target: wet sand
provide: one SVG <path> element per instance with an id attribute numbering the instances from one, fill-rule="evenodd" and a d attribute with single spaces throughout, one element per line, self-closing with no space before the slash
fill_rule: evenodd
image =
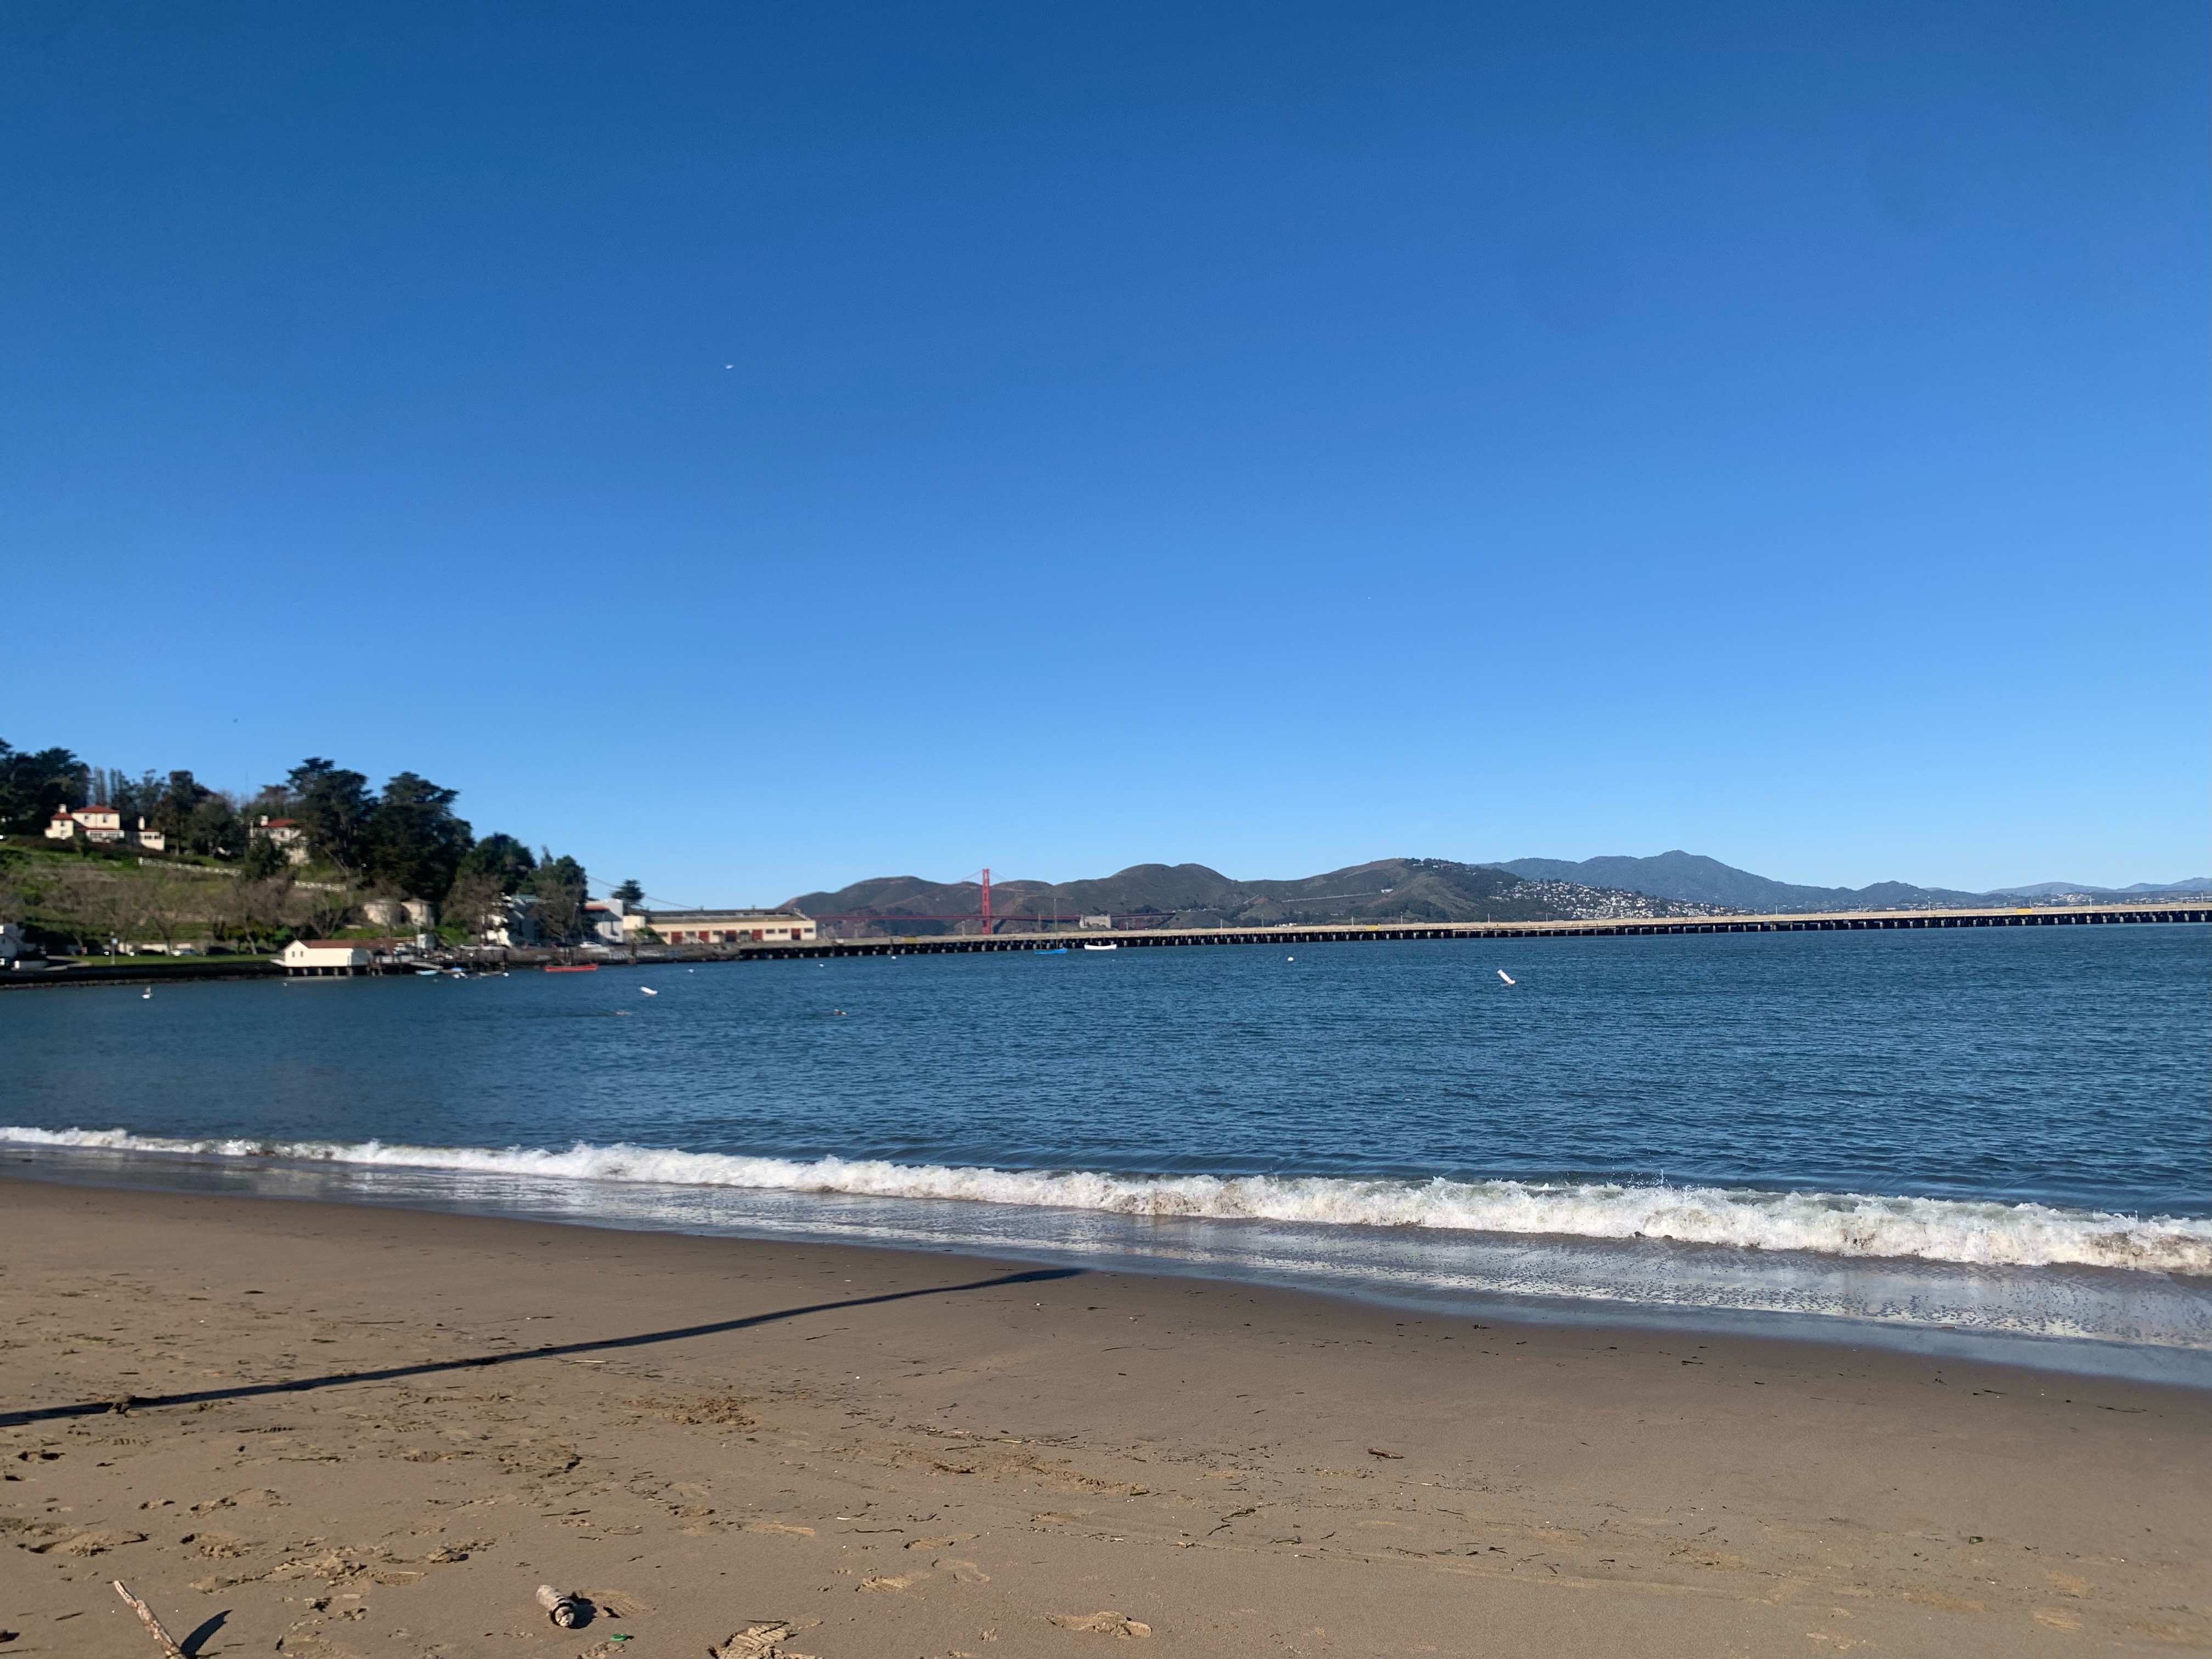
<path id="1" fill-rule="evenodd" d="M 1429 1317 L 1226 1283 L 1054 1270 L 950 1255 L 631 1233 L 379 1209 L 84 1188 L 6 1179 L 0 1450 L 0 1654 L 154 1655 L 107 1581 L 124 1578 L 198 1654 L 349 1655 L 1267 1655 L 2171 1654 L 2212 1650 L 2212 1395 L 1820 1344 Z M 541 1582 L 584 1591 L 601 1609 L 586 1628 L 555 1630 L 532 1600 Z"/>

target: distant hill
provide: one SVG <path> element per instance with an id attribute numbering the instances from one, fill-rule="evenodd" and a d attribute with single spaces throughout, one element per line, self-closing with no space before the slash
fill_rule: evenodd
<path id="1" fill-rule="evenodd" d="M 2212 890 L 2212 878 L 2198 877 L 2170 883 L 2136 883 L 2124 888 L 2106 888 L 2086 884 L 2052 882 L 1993 890 L 1990 896 L 2049 896 L 2062 894 L 2079 893 L 2099 896 L 2173 893 L 2198 893 Z"/>
<path id="2" fill-rule="evenodd" d="M 1105 878 L 1056 884 L 1018 879 L 994 883 L 994 924 L 1072 923 L 1085 915 L 1109 915 L 1119 927 L 1206 927 L 1402 921 L 1530 921 L 1980 906 L 1993 899 L 2205 891 L 2212 878 L 2110 890 L 2051 883 L 1984 894 L 1885 881 L 1857 889 L 1785 884 L 1679 850 L 1646 858 L 1610 856 L 1573 861 L 1527 858 L 1487 866 L 1419 857 L 1382 860 L 1297 880 L 1236 879 L 1200 864 L 1140 864 Z M 942 884 L 902 876 L 871 878 L 837 890 L 800 894 L 784 906 L 817 918 L 842 920 L 846 933 L 922 933 L 971 931 L 980 923 L 981 887 L 974 882 Z"/>
<path id="3" fill-rule="evenodd" d="M 1237 880 L 1201 865 L 1139 865 L 1107 878 L 1056 884 L 1017 879 L 993 884 L 994 923 L 1075 922 L 1085 915 L 1111 915 L 1120 927 L 1208 927 L 1395 921 L 1528 921 L 1712 914 L 1713 907 L 1644 894 L 1600 890 L 1576 882 L 1526 878 L 1505 870 L 1432 859 L 1382 860 L 1297 880 Z M 971 930 L 980 921 L 980 886 L 975 883 L 939 884 L 913 877 L 885 877 L 859 882 L 841 890 L 799 894 L 785 906 L 814 917 L 842 919 L 848 931 L 913 934 Z"/>
<path id="4" fill-rule="evenodd" d="M 1954 890 L 1923 888 L 1899 882 L 1878 883 L 1858 890 L 1786 884 L 1729 866 L 1711 858 L 1676 850 L 1650 857 L 1603 856 L 1579 861 L 1521 858 L 1495 866 L 1529 878 L 1569 881 L 1756 912 L 1780 912 L 1981 904 L 1988 896 Z"/>

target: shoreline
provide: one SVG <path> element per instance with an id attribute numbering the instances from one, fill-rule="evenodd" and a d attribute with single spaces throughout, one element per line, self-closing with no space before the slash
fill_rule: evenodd
<path id="1" fill-rule="evenodd" d="M 1736 913 L 1685 918 L 1633 917 L 1499 922 L 1279 923 L 1256 927 L 1126 928 L 1104 936 L 1079 930 L 826 939 L 810 944 L 705 946 L 626 945 L 586 955 L 593 967 L 622 967 L 921 955 L 1021 952 L 1050 949 L 1072 939 L 1109 946 L 1142 948 L 1407 941 L 1528 940 L 1550 938 L 1847 932 L 2063 926 L 2184 926 L 2212 923 L 2212 906 L 2171 902 L 1791 913 Z M 36 973 L 0 973 L 0 989 L 70 984 L 118 984 L 289 976 L 275 958 L 236 958 L 167 968 L 87 967 L 81 958 L 59 969 Z M 440 947 L 411 960 L 438 966 L 484 966 L 489 949 L 500 950 L 499 965 L 533 970 L 566 955 L 565 947 Z M 366 977 L 397 976 L 413 969 L 373 969 Z"/>
<path id="2" fill-rule="evenodd" d="M 1905 1256 L 1831 1256 L 1812 1250 L 1638 1237 L 1469 1231 L 1463 1226 L 1295 1223 L 1264 1218 L 1139 1214 L 1051 1203 L 996 1203 L 982 1193 L 892 1194 L 794 1181 L 784 1165 L 707 1182 L 690 1166 L 715 1158 L 632 1148 L 581 1148 L 590 1158 L 679 1161 L 679 1173 L 603 1178 L 573 1168 L 577 1153 L 491 1153 L 480 1149 L 355 1146 L 371 1158 L 315 1156 L 256 1143 L 110 1146 L 0 1139 L 6 1172 L 27 1179 L 114 1189 L 219 1194 L 550 1222 L 623 1232 L 844 1244 L 1261 1285 L 1430 1315 L 1877 1347 L 1931 1357 L 2212 1389 L 2209 1282 L 2196 1275 L 2091 1265 L 2005 1266 Z M 1662 1189 L 1668 1204 L 1712 1198 L 1694 1189 Z M 1003 1172 L 949 1170 L 972 1180 Z"/>
<path id="3" fill-rule="evenodd" d="M 21 1653 L 110 1654 L 143 1642 L 106 1580 L 122 1577 L 179 1631 L 223 1612 L 226 1639 L 305 1654 L 550 1652 L 534 1586 L 553 1581 L 630 1611 L 574 1636 L 576 1650 L 700 1651 L 756 1623 L 790 1627 L 758 1652 L 1078 1654 L 1139 1638 L 1158 1654 L 1612 1653 L 2165 1653 L 2212 1650 L 2199 1566 L 2212 1536 L 2207 1400 L 2195 1390 L 1773 1339 L 1428 1316 L 1265 1286 L 873 1248 L 689 1237 L 332 1204 L 94 1188 L 14 1179 L 0 1186 L 13 1224 L 4 1287 L 11 1328 L 0 1564 Z"/>

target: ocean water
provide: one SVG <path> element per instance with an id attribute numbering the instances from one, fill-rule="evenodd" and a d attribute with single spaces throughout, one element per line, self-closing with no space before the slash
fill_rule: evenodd
<path id="1" fill-rule="evenodd" d="M 1698 1320 L 2027 1358 L 2041 1363 L 2212 1376 L 2211 928 L 2162 927 L 1227 947 L 630 968 L 475 980 L 390 979 L 37 990 L 0 996 L 0 1124 L 17 1173 L 477 1209 L 622 1225 L 855 1240 L 1255 1277 L 1389 1299 L 1559 1316 Z"/>

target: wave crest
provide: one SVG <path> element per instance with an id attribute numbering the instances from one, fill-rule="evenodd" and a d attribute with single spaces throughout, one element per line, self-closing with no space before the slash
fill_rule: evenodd
<path id="1" fill-rule="evenodd" d="M 577 1142 L 567 1149 L 428 1147 L 385 1143 L 165 1138 L 111 1131 L 0 1127 L 0 1142 L 223 1158 L 274 1158 L 323 1163 L 700 1187 L 769 1189 L 1097 1211 L 1125 1215 L 1241 1219 L 1620 1240 L 1639 1237 L 1853 1258 L 1911 1258 L 1967 1265 L 2075 1265 L 2193 1275 L 2212 1274 L 2212 1219 L 2156 1216 L 2142 1218 L 2032 1204 L 1698 1187 L 1277 1176 L 1146 1176 L 1095 1171 L 1030 1171 L 836 1158 L 795 1160 Z"/>

